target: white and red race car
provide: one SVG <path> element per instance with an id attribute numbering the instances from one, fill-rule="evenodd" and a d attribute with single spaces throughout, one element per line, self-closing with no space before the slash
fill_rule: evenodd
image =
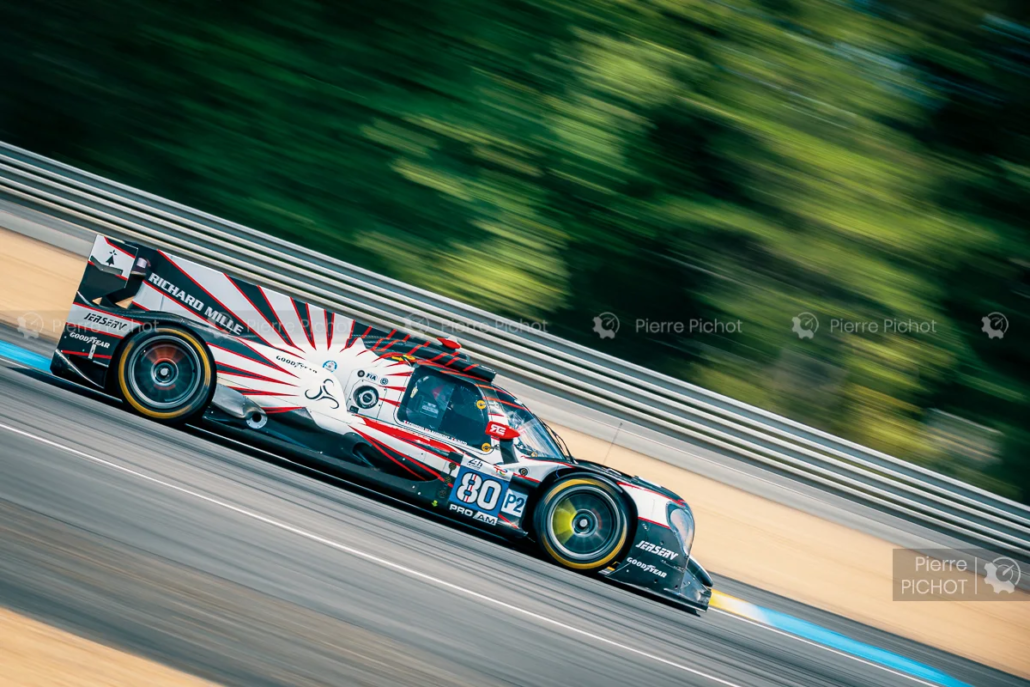
<path id="1" fill-rule="evenodd" d="M 598 574 L 701 610 L 707 609 L 713 581 L 690 555 L 695 520 L 685 500 L 665 488 L 570 455 L 560 437 L 510 393 L 493 383 L 496 372 L 469 359 L 454 340 L 424 338 L 394 329 L 379 328 L 166 252 L 98 235 L 51 365 L 54 374 L 119 396 L 134 412 L 163 423 L 198 423 L 223 434 L 297 457 L 324 471 L 343 474 L 513 538 L 531 537 L 548 558 L 568 568 Z"/>

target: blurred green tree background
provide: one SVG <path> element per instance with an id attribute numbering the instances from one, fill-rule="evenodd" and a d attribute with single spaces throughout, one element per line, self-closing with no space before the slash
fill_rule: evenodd
<path id="1" fill-rule="evenodd" d="M 40 0 L 0 3 L 0 138 L 511 317 L 546 324 L 547 330 L 974 482 L 1014 498 L 1030 500 L 1030 231 L 1030 2 L 1015 0 L 357 0 L 342 2 L 248 0 Z M 623 321 L 617 337 L 601 341 L 592 330 L 594 315 L 608 311 Z M 800 339 L 792 330 L 793 315 L 814 312 L 823 325 L 812 339 Z M 996 311 L 1008 316 L 1008 336 L 989 339 L 980 318 Z M 933 322 L 929 333 L 884 331 L 883 320 Z M 691 319 L 740 323 L 739 331 L 690 332 Z M 639 331 L 640 320 L 685 322 L 682 334 Z M 831 320 L 878 323 L 878 331 L 841 332 Z"/>

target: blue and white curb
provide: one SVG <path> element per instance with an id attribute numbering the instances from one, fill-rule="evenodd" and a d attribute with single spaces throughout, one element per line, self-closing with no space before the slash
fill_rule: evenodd
<path id="1" fill-rule="evenodd" d="M 710 606 L 794 636 L 916 679 L 949 687 L 970 687 L 969 685 L 935 668 L 892 652 L 859 641 L 812 623 L 781 612 L 759 606 L 715 590 L 712 595 Z"/>
<path id="2" fill-rule="evenodd" d="M 33 352 L 11 343 L 0 340 L 0 357 L 6 358 L 17 363 L 42 371 L 49 371 L 50 359 L 46 356 Z"/>

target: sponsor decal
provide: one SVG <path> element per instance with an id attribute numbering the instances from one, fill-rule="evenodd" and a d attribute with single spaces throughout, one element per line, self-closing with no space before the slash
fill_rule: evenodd
<path id="1" fill-rule="evenodd" d="M 238 323 L 226 313 L 216 310 L 210 306 L 205 306 L 204 316 L 210 321 L 215 323 L 224 329 L 238 336 L 244 332 L 245 328 L 243 324 Z"/>
<path id="2" fill-rule="evenodd" d="M 466 456 L 462 462 L 462 467 L 466 467 L 472 470 L 493 476 L 509 482 L 512 475 L 505 469 L 476 457 L 470 456 Z"/>
<path id="3" fill-rule="evenodd" d="M 481 410 L 485 409 L 487 406 L 486 402 L 481 399 L 476 401 L 476 407 Z"/>
<path id="4" fill-rule="evenodd" d="M 629 558 L 625 561 L 628 565 L 632 565 L 637 567 L 648 573 L 654 574 L 663 579 L 667 577 L 667 573 L 661 570 L 655 566 L 633 558 Z"/>
<path id="5" fill-rule="evenodd" d="M 487 435 L 502 441 L 514 440 L 521 435 L 517 430 L 502 423 L 492 421 L 488 423 L 485 431 Z"/>
<path id="6" fill-rule="evenodd" d="M 647 541 L 640 541 L 636 548 L 646 551 L 669 561 L 673 561 L 677 558 L 679 554 L 671 550 Z"/>
<path id="7" fill-rule="evenodd" d="M 199 313 L 204 312 L 205 304 L 201 301 L 167 280 L 161 277 L 156 273 L 152 273 L 148 281 L 169 295 L 179 300 L 185 305 L 193 309 Z"/>
<path id="8" fill-rule="evenodd" d="M 336 361 L 329 360 L 324 363 L 322 367 L 329 372 L 332 373 L 336 371 L 338 367 Z"/>
<path id="9" fill-rule="evenodd" d="M 326 387 L 335 385 L 332 379 L 326 379 L 317 390 L 312 389 L 305 392 L 305 397 L 310 400 L 315 401 L 319 401 L 326 400 L 333 404 L 331 409 L 337 409 L 341 406 L 339 402 Z"/>
<path id="10" fill-rule="evenodd" d="M 208 320 L 220 326 L 224 329 L 238 336 L 245 331 L 244 325 L 235 321 L 230 315 L 209 305 L 167 280 L 161 277 L 156 273 L 152 273 L 147 281 L 202 315 Z"/>
<path id="11" fill-rule="evenodd" d="M 286 357 L 282 355 L 276 355 L 276 360 L 291 367 L 317 373 L 317 369 L 303 362 Z"/>
<path id="12" fill-rule="evenodd" d="M 110 349 L 111 343 L 99 338 L 94 335 L 86 335 L 73 330 L 69 330 L 67 335 L 71 338 L 91 346 L 106 349 Z"/>
<path id="13" fill-rule="evenodd" d="M 122 320 L 99 313 L 93 312 L 88 312 L 83 319 L 86 322 L 93 323 L 99 326 L 106 327 L 119 331 L 124 331 L 129 327 L 129 323 Z"/>

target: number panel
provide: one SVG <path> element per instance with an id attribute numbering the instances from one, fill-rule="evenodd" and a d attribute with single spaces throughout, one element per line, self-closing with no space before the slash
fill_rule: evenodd
<path id="1" fill-rule="evenodd" d="M 520 493 L 515 501 L 511 499 L 508 490 L 511 477 L 503 469 L 476 458 L 466 458 L 459 470 L 449 500 L 450 502 L 485 516 L 475 518 L 494 524 L 503 507 L 505 514 L 521 515 L 521 507 L 516 508 L 520 499 L 524 508 L 525 496 Z"/>

